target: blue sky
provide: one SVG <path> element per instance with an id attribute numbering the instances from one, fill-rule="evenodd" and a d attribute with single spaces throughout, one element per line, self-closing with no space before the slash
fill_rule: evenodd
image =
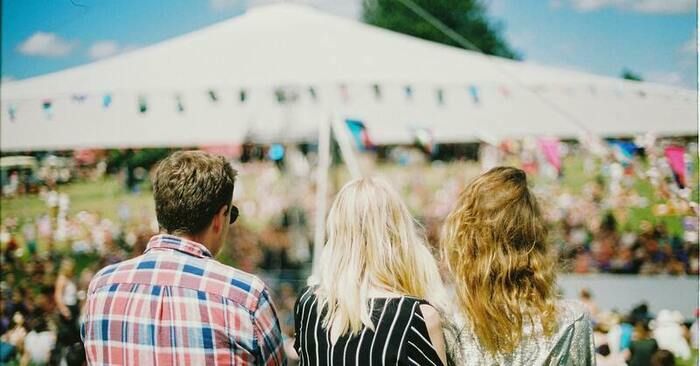
<path id="1" fill-rule="evenodd" d="M 503 23 L 505 38 L 529 61 L 617 77 L 625 67 L 640 73 L 645 79 L 695 89 L 697 78 L 697 22 L 696 18 L 697 0 L 483 0 L 493 18 Z M 2 4 L 2 80 L 21 79 L 82 64 L 157 42 L 241 14 L 248 8 L 275 1 L 265 0 L 4 0 Z M 359 18 L 361 0 L 297 0 L 340 16 Z"/>

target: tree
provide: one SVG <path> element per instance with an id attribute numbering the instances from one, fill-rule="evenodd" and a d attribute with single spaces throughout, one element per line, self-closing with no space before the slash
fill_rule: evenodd
<path id="1" fill-rule="evenodd" d="M 643 81 L 643 79 L 641 75 L 632 71 L 628 69 L 624 69 L 621 74 L 621 78 L 622 78 L 626 80 L 639 81 Z"/>
<path id="2" fill-rule="evenodd" d="M 501 23 L 490 21 L 487 16 L 485 7 L 481 0 L 407 0 L 414 3 L 455 32 L 465 38 L 480 50 L 487 54 L 514 59 L 519 59 L 519 55 L 508 45 L 501 34 L 502 28 Z M 364 0 L 362 18 L 366 23 L 420 38 L 461 48 L 467 48 L 454 40 L 424 19 L 404 4 L 402 0 Z"/>

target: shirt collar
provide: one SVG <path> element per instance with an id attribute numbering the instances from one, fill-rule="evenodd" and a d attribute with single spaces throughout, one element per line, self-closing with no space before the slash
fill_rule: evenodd
<path id="1" fill-rule="evenodd" d="M 148 252 L 153 249 L 165 249 L 176 250 L 199 258 L 208 257 L 213 257 L 210 251 L 202 244 L 177 236 L 164 234 L 160 234 L 152 237 L 149 242 L 145 251 Z"/>

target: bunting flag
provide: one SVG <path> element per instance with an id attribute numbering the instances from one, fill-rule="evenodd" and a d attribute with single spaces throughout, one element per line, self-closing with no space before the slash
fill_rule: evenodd
<path id="1" fill-rule="evenodd" d="M 10 104 L 8 108 L 8 114 L 11 122 L 14 122 L 16 118 L 16 106 L 12 104 Z"/>
<path id="2" fill-rule="evenodd" d="M 146 97 L 144 96 L 139 96 L 138 99 L 139 109 L 138 109 L 141 114 L 145 114 L 148 110 L 148 106 Z"/>
<path id="3" fill-rule="evenodd" d="M 469 92 L 471 96 L 474 103 L 479 103 L 480 101 L 478 88 L 474 85 L 470 85 L 469 88 Z"/>
<path id="4" fill-rule="evenodd" d="M 357 148 L 362 151 L 370 150 L 374 148 L 374 146 L 371 140 L 367 129 L 363 122 L 357 120 L 347 119 L 346 124 L 351 133 L 354 140 Z"/>
<path id="5" fill-rule="evenodd" d="M 318 96 L 316 91 L 314 87 L 312 86 L 308 88 L 308 91 L 312 101 L 314 101 L 314 102 L 318 100 Z"/>
<path id="6" fill-rule="evenodd" d="M 212 89 L 211 89 L 207 91 L 207 93 L 209 97 L 212 102 L 217 102 L 219 99 L 218 94 Z"/>
<path id="7" fill-rule="evenodd" d="M 182 96 L 178 94 L 178 95 L 175 96 L 176 102 L 176 108 L 179 113 L 181 113 L 185 111 L 184 104 L 182 98 Z"/>
<path id="8" fill-rule="evenodd" d="M 681 146 L 672 145 L 665 148 L 665 155 L 673 173 L 676 182 L 680 188 L 685 188 L 687 185 L 687 180 L 685 158 L 685 148 Z"/>
<path id="9" fill-rule="evenodd" d="M 625 166 L 631 163 L 633 157 L 637 151 L 638 147 L 635 143 L 626 141 L 612 141 L 611 144 L 613 148 L 614 155 L 617 160 Z"/>
<path id="10" fill-rule="evenodd" d="M 547 162 L 551 165 L 556 169 L 557 173 L 561 173 L 560 141 L 555 138 L 540 138 L 538 141 L 541 150 L 544 155 Z"/>
<path id="11" fill-rule="evenodd" d="M 239 99 L 241 103 L 245 103 L 247 98 L 247 90 L 245 89 L 241 89 L 239 92 Z"/>
<path id="12" fill-rule="evenodd" d="M 440 88 L 436 90 L 436 96 L 438 105 L 444 105 L 444 93 L 443 89 Z"/>
<path id="13" fill-rule="evenodd" d="M 42 104 L 42 108 L 44 112 L 47 119 L 51 119 L 53 115 L 53 105 L 51 100 L 44 100 Z"/>
<path id="14" fill-rule="evenodd" d="M 404 93 L 406 98 L 408 99 L 412 99 L 413 95 L 413 90 L 411 86 L 409 85 L 408 85 L 404 87 Z"/>
<path id="15" fill-rule="evenodd" d="M 372 89 L 373 87 L 375 98 L 375 99 L 380 100 L 382 99 L 381 87 L 377 84 L 373 84 Z"/>
<path id="16" fill-rule="evenodd" d="M 104 94 L 102 100 L 102 105 L 105 109 L 109 108 L 112 102 L 112 98 L 111 94 Z"/>
<path id="17" fill-rule="evenodd" d="M 76 94 L 72 96 L 72 100 L 75 102 L 79 103 L 83 103 L 87 98 L 87 95 L 80 94 Z"/>
<path id="18" fill-rule="evenodd" d="M 434 140 L 434 135 L 432 130 L 428 128 L 414 128 L 413 132 L 415 139 L 415 145 L 425 152 L 427 154 L 432 155 L 436 150 L 436 146 Z"/>

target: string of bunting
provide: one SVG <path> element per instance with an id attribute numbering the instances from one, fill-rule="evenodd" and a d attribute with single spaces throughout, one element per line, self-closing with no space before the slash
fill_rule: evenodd
<path id="1" fill-rule="evenodd" d="M 584 86 L 584 88 L 576 88 L 570 85 L 559 86 L 537 85 L 532 88 L 538 92 L 558 91 L 568 96 L 576 95 L 578 89 L 593 96 L 602 96 L 601 90 L 593 85 Z M 273 89 L 271 97 L 280 104 L 289 104 L 298 101 L 304 92 L 303 88 L 287 87 L 281 86 Z M 73 94 L 68 97 L 74 104 L 87 105 L 94 99 L 99 99 L 103 109 L 107 110 L 113 105 L 114 93 L 105 93 L 98 96 L 89 94 Z M 481 86 L 470 84 L 465 87 L 466 93 L 462 96 L 471 99 L 472 104 L 477 105 L 483 102 L 483 90 L 491 88 L 491 84 Z M 137 95 L 136 102 L 136 109 L 141 115 L 149 112 L 149 96 L 157 95 L 157 93 L 146 93 Z M 6 112 L 11 122 L 15 122 L 20 114 L 23 104 L 18 101 L 9 101 L 6 108 Z M 41 101 L 42 109 L 47 120 L 51 120 L 54 114 L 54 104 L 64 98 L 48 98 Z M 493 87 L 495 93 L 488 93 L 489 98 L 494 96 L 506 99 L 514 97 L 512 89 L 506 85 L 500 84 Z M 447 103 L 446 95 L 450 89 L 445 89 L 451 85 L 447 85 L 434 89 L 435 105 L 442 106 Z M 370 85 L 370 90 L 376 102 L 381 102 L 385 97 L 385 86 L 375 83 Z M 185 99 L 182 93 L 171 93 L 174 103 L 175 110 L 180 113 L 186 112 Z M 216 88 L 205 89 L 204 94 L 212 105 L 222 101 L 223 97 Z M 350 88 L 347 83 L 342 83 L 337 86 L 341 102 L 346 103 L 351 102 Z M 310 101 L 314 103 L 319 102 L 322 96 L 316 87 L 310 85 L 304 89 Z M 403 91 L 404 100 L 411 103 L 415 98 L 415 86 L 408 84 L 400 86 Z M 250 99 L 250 91 L 244 87 L 237 91 L 239 103 L 247 103 Z M 650 94 L 642 89 L 633 91 L 631 95 L 640 98 L 647 98 Z M 621 88 L 618 86 L 611 89 L 615 96 L 621 97 L 623 93 Z M 666 95 L 667 100 L 672 95 Z"/>

